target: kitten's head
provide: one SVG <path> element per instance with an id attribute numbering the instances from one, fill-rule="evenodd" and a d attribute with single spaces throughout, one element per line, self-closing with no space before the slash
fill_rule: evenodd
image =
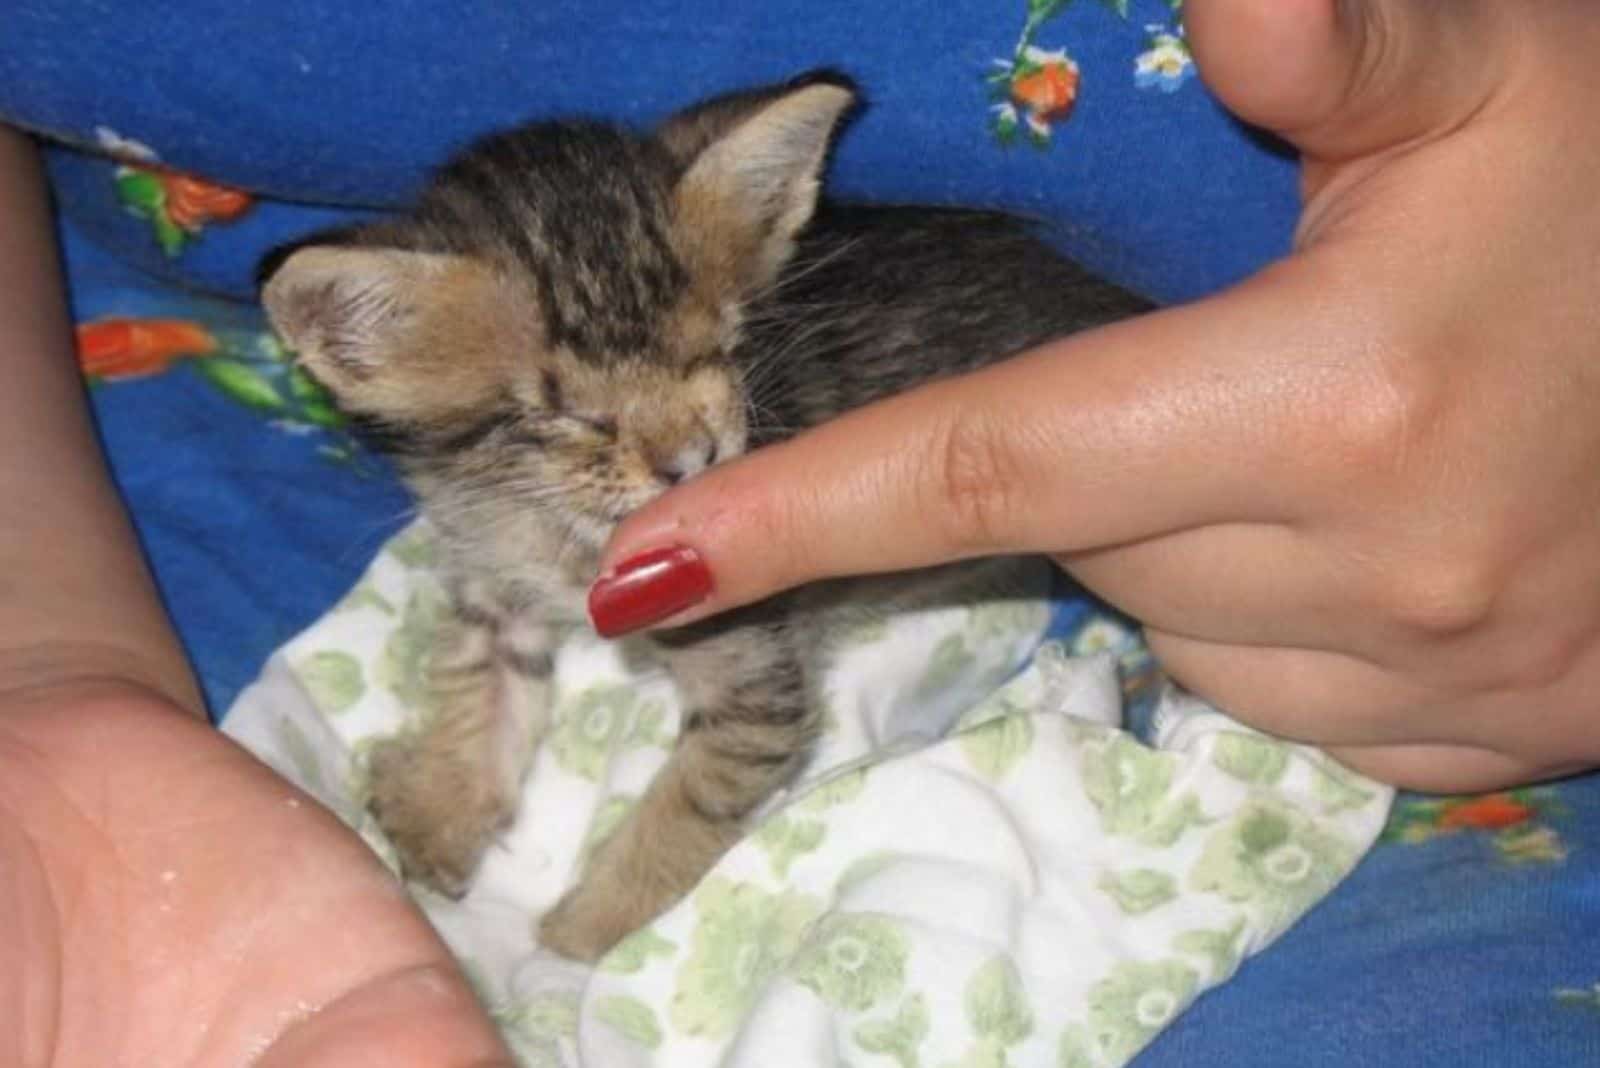
<path id="1" fill-rule="evenodd" d="M 591 123 L 543 123 L 485 139 L 446 167 L 405 216 L 299 245 L 265 267 L 264 303 L 275 330 L 351 416 L 397 457 L 427 510 L 450 525 L 470 524 L 513 536 L 522 525 L 559 531 L 567 550 L 595 551 L 618 520 L 674 483 L 746 448 L 746 407 L 740 372 L 730 359 L 746 303 L 773 283 L 815 207 L 820 171 L 837 126 L 856 98 L 850 83 L 834 75 L 814 75 L 785 86 L 718 98 L 681 113 L 648 138 Z"/>

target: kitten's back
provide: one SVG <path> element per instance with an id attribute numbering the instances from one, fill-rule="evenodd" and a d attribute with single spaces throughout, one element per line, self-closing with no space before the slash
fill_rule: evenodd
<path id="1" fill-rule="evenodd" d="M 737 358 L 747 372 L 758 440 L 771 441 L 854 408 L 930 380 L 975 369 L 1051 339 L 1148 310 L 1146 300 L 1095 277 L 1045 244 L 1024 220 L 999 212 L 947 208 L 825 204 L 798 241 L 796 254 L 771 291 L 751 305 Z"/>

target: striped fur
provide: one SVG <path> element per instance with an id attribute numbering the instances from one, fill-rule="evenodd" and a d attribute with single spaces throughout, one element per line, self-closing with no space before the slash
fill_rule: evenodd
<path id="1" fill-rule="evenodd" d="M 263 298 L 277 330 L 378 446 L 391 453 L 439 532 L 456 607 L 431 660 L 436 700 L 422 727 L 373 753 L 373 809 L 399 847 L 408 874 L 454 893 L 466 885 L 488 840 L 514 815 L 518 785 L 548 713 L 515 706 L 545 701 L 551 652 L 564 628 L 584 625 L 584 595 L 605 540 L 621 517 L 703 467 L 929 379 L 974 368 L 1049 338 L 1140 310 L 1139 300 L 1089 277 L 1002 215 L 954 210 L 817 206 L 817 185 L 829 143 L 855 97 L 846 80 L 822 73 L 782 86 L 708 100 L 648 136 L 585 121 L 542 123 L 486 138 L 443 169 L 411 212 L 382 223 L 317 239 L 271 260 Z M 651 644 L 684 695 L 685 716 L 675 754 L 629 818 L 594 855 L 580 884 L 542 922 L 545 945 L 591 959 L 685 893 L 741 831 L 744 820 L 802 766 L 818 727 L 808 685 L 823 619 L 862 597 L 850 584 L 832 584 L 658 637 Z"/>

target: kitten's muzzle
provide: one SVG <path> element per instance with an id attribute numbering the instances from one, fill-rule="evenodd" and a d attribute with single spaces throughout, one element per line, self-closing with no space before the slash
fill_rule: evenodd
<path id="1" fill-rule="evenodd" d="M 719 459 L 719 450 L 717 442 L 709 436 L 689 443 L 664 460 L 658 460 L 652 463 L 651 468 L 654 476 L 668 486 L 675 485 L 706 469 Z"/>

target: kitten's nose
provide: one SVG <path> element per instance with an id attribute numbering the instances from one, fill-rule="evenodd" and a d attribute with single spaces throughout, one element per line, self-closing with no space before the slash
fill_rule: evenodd
<path id="1" fill-rule="evenodd" d="M 717 445 L 713 439 L 706 437 L 693 440 L 664 461 L 658 461 L 653 467 L 654 474 L 669 485 L 674 485 L 704 470 L 717 460 Z"/>

